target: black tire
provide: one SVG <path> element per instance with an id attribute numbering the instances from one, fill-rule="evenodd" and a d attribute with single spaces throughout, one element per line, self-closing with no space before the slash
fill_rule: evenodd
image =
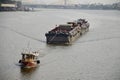
<path id="1" fill-rule="evenodd" d="M 37 60 L 37 64 L 40 64 L 40 60 Z"/>
<path id="2" fill-rule="evenodd" d="M 23 62 L 21 61 L 23 60 L 19 60 L 19 63 Z"/>

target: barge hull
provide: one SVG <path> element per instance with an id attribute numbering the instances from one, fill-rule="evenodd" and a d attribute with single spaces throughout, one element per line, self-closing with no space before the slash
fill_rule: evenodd
<path id="1" fill-rule="evenodd" d="M 69 42 L 69 38 L 68 37 L 60 36 L 55 36 L 57 37 L 51 36 L 46 36 L 47 43 L 50 44 L 61 44 L 68 43 Z"/>

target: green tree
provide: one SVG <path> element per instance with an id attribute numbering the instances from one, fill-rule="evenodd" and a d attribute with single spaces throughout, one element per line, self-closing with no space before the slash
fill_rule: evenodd
<path id="1" fill-rule="evenodd" d="M 14 0 L 0 0 L 0 3 L 5 3 L 13 1 Z"/>

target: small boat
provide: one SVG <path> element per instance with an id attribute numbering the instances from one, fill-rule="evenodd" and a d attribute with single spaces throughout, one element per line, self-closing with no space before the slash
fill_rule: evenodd
<path id="1" fill-rule="evenodd" d="M 37 66 L 39 63 L 40 65 L 40 60 L 38 60 L 39 52 L 35 51 L 36 52 L 27 51 L 26 52 L 22 52 L 21 55 L 22 55 L 22 59 L 20 60 L 19 61 L 20 65 L 21 63 L 21 67 L 28 68 L 38 67 Z"/>
<path id="2" fill-rule="evenodd" d="M 88 21 L 87 21 L 84 19 L 78 19 L 78 20 L 70 22 L 67 22 L 67 24 L 61 24 L 57 26 L 53 29 L 49 31 L 45 34 L 46 38 L 46 43 L 49 44 L 70 44 L 78 38 L 83 34 L 89 30 L 89 25 Z"/>

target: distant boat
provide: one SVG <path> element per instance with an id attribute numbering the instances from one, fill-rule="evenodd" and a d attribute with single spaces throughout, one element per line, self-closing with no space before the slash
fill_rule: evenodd
<path id="1" fill-rule="evenodd" d="M 22 55 L 22 59 L 18 61 L 20 62 L 18 63 L 20 63 L 22 67 L 26 68 L 30 68 L 37 67 L 38 64 L 40 64 L 40 60 L 38 60 L 39 52 L 34 51 L 36 52 L 27 51 L 26 52 L 22 52 L 21 55 Z"/>
<path id="2" fill-rule="evenodd" d="M 49 44 L 70 44 L 83 34 L 89 30 L 89 25 L 88 21 L 87 21 L 84 19 L 78 19 L 78 20 L 71 22 L 67 22 L 67 24 L 65 24 L 57 26 L 53 29 L 49 31 L 45 34 L 46 38 L 46 43 Z"/>

